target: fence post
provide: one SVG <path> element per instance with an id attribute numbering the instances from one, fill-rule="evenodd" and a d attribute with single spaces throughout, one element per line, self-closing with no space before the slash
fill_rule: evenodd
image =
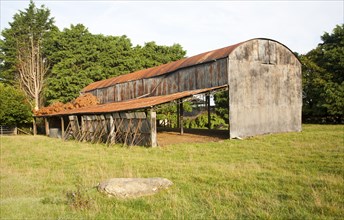
<path id="1" fill-rule="evenodd" d="M 36 117 L 33 117 L 33 134 L 34 136 L 37 135 L 37 130 Z"/>

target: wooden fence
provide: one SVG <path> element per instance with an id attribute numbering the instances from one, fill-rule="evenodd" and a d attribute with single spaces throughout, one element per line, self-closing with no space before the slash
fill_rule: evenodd
<path id="1" fill-rule="evenodd" d="M 17 127 L 6 126 L 0 125 L 0 135 L 17 135 L 18 131 L 17 132 Z"/>
<path id="2" fill-rule="evenodd" d="M 100 115 L 84 115 L 78 118 L 76 115 L 69 116 L 69 123 L 63 136 L 63 139 L 74 139 L 80 141 L 85 141 L 93 143 L 105 143 L 108 145 L 121 143 L 121 144 L 129 146 L 135 145 L 150 146 L 156 146 L 156 116 L 155 112 L 150 112 L 149 117 L 147 117 L 145 112 L 134 112 L 130 113 L 115 113 Z"/>

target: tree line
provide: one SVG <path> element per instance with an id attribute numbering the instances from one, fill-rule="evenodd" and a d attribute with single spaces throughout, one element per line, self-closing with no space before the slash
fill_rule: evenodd
<path id="1" fill-rule="evenodd" d="M 77 24 L 61 30 L 55 25 L 55 20 L 50 14 L 50 10 L 44 6 L 37 7 L 32 0 L 26 9 L 17 13 L 13 17 L 13 21 L 9 23 L 9 28 L 4 29 L 1 34 L 0 45 L 0 87 L 1 91 L 0 104 L 0 124 L 18 124 L 28 122 L 32 111 L 55 102 L 68 102 L 79 96 L 80 90 L 92 82 L 156 66 L 184 58 L 186 52 L 179 43 L 171 46 L 157 45 L 154 41 L 146 43 L 142 46 L 138 45 L 134 46 L 128 36 L 105 36 L 101 34 L 91 34 L 83 24 Z M 343 74 L 344 66 L 344 24 L 335 27 L 332 33 L 326 33 L 321 37 L 322 43 L 305 55 L 298 55 L 303 67 L 303 113 L 305 121 L 312 122 L 343 122 L 344 96 Z M 228 121 L 228 98 L 225 93 L 215 95 L 215 101 L 217 105 L 217 112 L 224 120 Z M 16 109 L 15 114 L 9 109 Z"/>
<path id="2" fill-rule="evenodd" d="M 322 42 L 314 49 L 304 55 L 299 55 L 299 58 L 302 64 L 303 88 L 303 117 L 305 122 L 330 123 L 344 123 L 344 43 L 344 24 L 335 27 L 331 33 L 324 33 L 321 37 Z"/>
<path id="3" fill-rule="evenodd" d="M 179 43 L 171 46 L 157 45 L 154 41 L 146 42 L 143 46 L 139 45 L 134 46 L 128 36 L 105 36 L 101 34 L 91 34 L 83 24 L 72 25 L 68 28 L 61 30 L 55 25 L 55 20 L 51 17 L 49 9 L 44 6 L 37 7 L 32 0 L 26 9 L 15 14 L 9 28 L 4 29 L 1 34 L 0 47 L 0 82 L 3 87 L 13 87 L 18 93 L 27 98 L 32 110 L 37 110 L 42 107 L 58 101 L 65 103 L 77 98 L 81 89 L 92 82 L 156 66 L 184 58 L 186 52 Z M 0 120 L 0 124 L 7 124 L 14 121 L 5 120 L 3 116 Z M 1 99 L 1 106 L 12 105 Z M 7 114 L 3 108 L 1 108 L 2 114 Z M 20 123 L 25 121 L 16 121 Z"/>

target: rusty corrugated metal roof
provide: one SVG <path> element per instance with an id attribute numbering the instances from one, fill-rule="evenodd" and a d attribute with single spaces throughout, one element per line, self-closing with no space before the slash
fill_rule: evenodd
<path id="1" fill-rule="evenodd" d="M 47 115 L 38 116 L 36 117 L 59 116 L 63 115 L 84 114 L 96 114 L 114 112 L 126 111 L 142 109 L 152 107 L 161 104 L 170 102 L 176 100 L 194 95 L 199 94 L 218 89 L 225 87 L 226 86 L 218 86 L 220 87 L 215 87 L 190 91 L 186 91 L 168 95 L 143 98 L 135 99 L 119 102 L 110 103 L 82 108 L 69 110 L 51 114 Z"/>
<path id="2" fill-rule="evenodd" d="M 102 88 L 117 84 L 117 83 L 121 83 L 134 80 L 153 77 L 153 76 L 157 76 L 172 72 L 182 68 L 204 63 L 215 60 L 227 57 L 236 47 L 243 43 L 243 42 L 234 45 L 215 50 L 207 52 L 187 58 L 182 59 L 177 61 L 165 64 L 147 69 L 141 70 L 131 73 L 96 82 L 90 84 L 83 89 L 82 92 L 90 91 L 98 88 Z"/>

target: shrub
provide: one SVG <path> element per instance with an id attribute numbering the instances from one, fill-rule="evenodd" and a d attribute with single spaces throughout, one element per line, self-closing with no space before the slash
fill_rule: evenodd
<path id="1" fill-rule="evenodd" d="M 0 125 L 20 125 L 30 123 L 32 120 L 32 114 L 31 107 L 24 94 L 19 90 L 11 86 L 0 83 Z"/>

